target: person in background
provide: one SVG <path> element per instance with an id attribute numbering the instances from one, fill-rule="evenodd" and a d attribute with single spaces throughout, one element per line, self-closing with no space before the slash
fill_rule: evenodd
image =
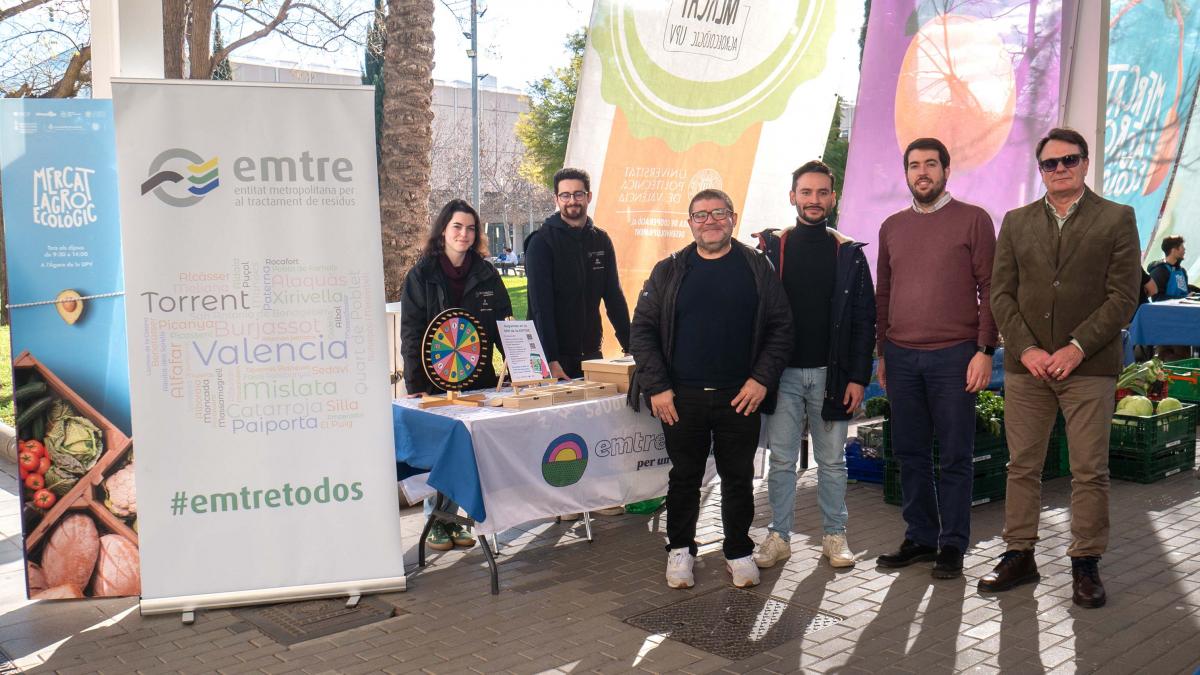
<path id="1" fill-rule="evenodd" d="M 639 369 L 631 393 L 639 387 L 654 415 L 662 422 L 670 465 L 667 500 L 667 586 L 686 589 L 694 585 L 693 564 L 697 549 L 695 536 L 700 507 L 700 490 L 708 457 L 712 452 L 721 481 L 721 507 L 726 567 L 736 588 L 758 585 L 760 571 L 751 557 L 755 546 L 748 533 L 754 516 L 753 467 L 760 431 L 760 412 L 770 412 L 778 382 L 792 347 L 792 322 L 786 294 L 767 258 L 732 238 L 737 218 L 730 196 L 717 189 L 698 191 L 689 204 L 689 225 L 696 242 L 656 263 L 638 298 L 631 334 L 631 348 Z"/>
<path id="2" fill-rule="evenodd" d="M 1157 292 L 1151 296 L 1153 302 L 1186 297 L 1189 292 L 1188 273 L 1182 265 L 1186 252 L 1184 237 L 1176 235 L 1165 237 L 1161 243 L 1161 248 L 1164 254 L 1164 258 L 1151 264 L 1148 269 L 1148 273 L 1157 286 Z"/>
<path id="3" fill-rule="evenodd" d="M 546 219 L 541 227 L 527 238 L 525 246 L 528 283 L 529 317 L 534 323 L 554 377 L 564 379 L 582 377 L 582 361 L 601 357 L 602 326 L 599 311 L 601 299 L 623 352 L 628 352 L 630 319 L 628 306 L 620 285 L 614 248 L 609 235 L 594 224 L 586 212 L 591 199 L 589 174 L 579 169 L 563 168 L 554 175 L 553 184 L 559 211 Z"/>
<path id="4" fill-rule="evenodd" d="M 480 358 L 477 388 L 494 387 L 498 381 L 493 362 L 492 344 L 498 345 L 497 321 L 509 318 L 512 313 L 512 305 L 507 291 L 496 269 L 484 259 L 488 253 L 479 232 L 479 218 L 475 209 L 463 199 L 453 199 L 443 207 L 433 222 L 421 256 L 406 277 L 402 293 L 400 334 L 404 384 L 410 398 L 442 392 L 428 379 L 422 360 L 422 343 L 428 327 L 434 318 L 446 309 L 462 308 L 479 320 L 482 329 L 492 340 Z M 469 529 L 456 524 L 435 521 L 425 543 L 433 550 L 449 550 L 455 546 L 470 547 L 476 542 Z M 425 500 L 426 517 L 433 511 L 434 497 Z M 451 502 L 445 509 L 453 513 L 459 507 Z"/>
<path id="5" fill-rule="evenodd" d="M 975 395 L 989 383 L 998 335 L 989 305 L 995 233 L 991 218 L 983 208 L 954 199 L 945 189 L 950 173 L 950 155 L 944 144 L 936 138 L 920 138 L 909 144 L 904 154 L 906 180 L 914 199 L 911 206 L 887 218 L 880 228 L 876 294 L 879 353 L 878 375 L 891 403 L 893 446 L 899 462 L 903 500 L 902 514 L 908 530 L 897 552 L 877 557 L 882 567 L 904 567 L 919 561 L 935 561 L 931 576 L 943 579 L 959 578 L 969 538 L 974 473 Z M 940 477 L 934 478 L 932 446 L 935 433 L 939 444 Z"/>

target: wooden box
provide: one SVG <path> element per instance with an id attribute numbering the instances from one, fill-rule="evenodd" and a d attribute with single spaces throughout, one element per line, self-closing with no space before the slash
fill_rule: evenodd
<path id="1" fill-rule="evenodd" d="M 607 397 L 619 394 L 618 385 L 606 382 L 585 382 L 577 387 L 584 392 L 586 399 L 594 399 Z"/>
<path id="2" fill-rule="evenodd" d="M 523 393 L 502 398 L 503 407 L 512 409 L 523 410 L 545 407 L 552 405 L 552 398 L 550 394 L 538 393 Z"/>
<path id="3" fill-rule="evenodd" d="M 586 377 L 591 374 L 609 373 L 622 376 L 624 381 L 628 381 L 635 367 L 635 363 L 631 355 L 617 358 L 585 360 L 581 365 L 585 375 L 585 379 L 595 379 Z M 603 382 L 612 380 L 599 380 Z"/>
<path id="4" fill-rule="evenodd" d="M 610 383 L 616 385 L 618 393 L 624 393 L 628 392 L 630 381 L 635 365 L 632 356 L 625 356 L 620 358 L 587 360 L 582 362 L 582 366 L 585 381 L 592 382 Z"/>
<path id="5" fill-rule="evenodd" d="M 576 386 L 564 386 L 558 388 L 550 393 L 552 404 L 557 405 L 561 404 L 578 402 L 586 400 L 586 395 L 584 391 Z"/>

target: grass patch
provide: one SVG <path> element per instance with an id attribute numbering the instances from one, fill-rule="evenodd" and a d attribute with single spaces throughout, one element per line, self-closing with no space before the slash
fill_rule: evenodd
<path id="1" fill-rule="evenodd" d="M 12 367 L 10 333 L 10 326 L 0 326 L 0 363 L 4 364 L 0 368 L 0 420 L 12 427 L 15 422 L 14 408 L 12 397 Z"/>
<path id="2" fill-rule="evenodd" d="M 524 320 L 528 318 L 527 277 L 523 276 L 501 276 L 502 280 L 508 292 L 513 308 L 513 318 L 519 320 Z"/>

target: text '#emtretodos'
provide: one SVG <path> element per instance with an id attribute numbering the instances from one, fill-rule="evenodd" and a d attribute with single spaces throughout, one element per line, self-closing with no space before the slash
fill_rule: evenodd
<path id="1" fill-rule="evenodd" d="M 365 496 L 361 481 L 335 483 L 325 476 L 315 488 L 305 485 L 297 487 L 288 482 L 279 487 L 265 488 L 253 488 L 246 486 L 230 491 L 189 494 L 187 490 L 175 490 L 170 501 L 171 516 L 178 516 L 191 513 L 197 515 L 266 509 L 312 507 L 318 505 L 362 500 Z"/>

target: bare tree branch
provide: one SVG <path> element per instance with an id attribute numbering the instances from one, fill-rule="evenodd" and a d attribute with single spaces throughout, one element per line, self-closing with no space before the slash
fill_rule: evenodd
<path id="1" fill-rule="evenodd" d="M 0 22 L 28 10 L 50 2 L 50 0 L 26 0 L 26 1 L 7 9 L 0 9 Z"/>
<path id="2" fill-rule="evenodd" d="M 72 97 L 76 94 L 83 83 L 90 82 L 90 72 L 85 73 L 84 68 L 90 64 L 91 52 L 91 47 L 89 44 L 76 53 L 72 58 L 65 72 L 58 82 L 47 92 L 43 94 L 38 98 L 65 98 Z"/>
<path id="3" fill-rule="evenodd" d="M 238 48 L 268 35 L 285 19 L 292 5 L 292 0 L 284 0 L 274 18 L 261 29 L 232 42 L 212 57 L 212 62 L 218 62 L 228 57 L 228 55 Z"/>

